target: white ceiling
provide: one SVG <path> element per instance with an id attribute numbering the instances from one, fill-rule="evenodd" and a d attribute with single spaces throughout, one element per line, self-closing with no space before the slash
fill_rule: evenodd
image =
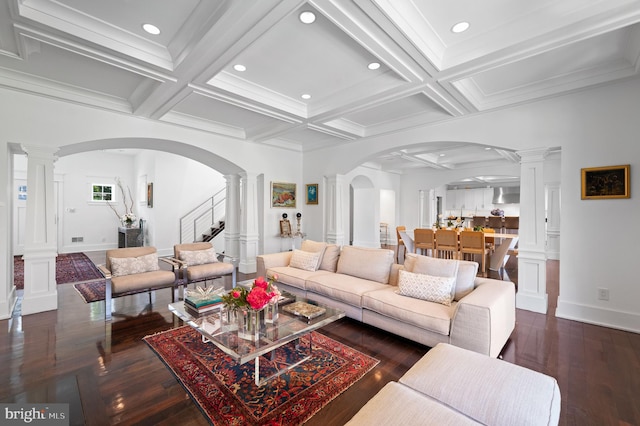
<path id="1" fill-rule="evenodd" d="M 0 86 L 177 124 L 253 142 L 308 152 L 321 147 L 336 146 L 369 136 L 388 135 L 411 126 L 430 123 L 556 95 L 625 78 L 638 78 L 640 49 L 640 0 L 452 0 L 319 0 L 313 1 L 239 0 L 0 0 Z M 516 154 L 489 146 L 445 143 L 388 153 L 370 163 L 375 167 L 397 172 L 418 167 L 446 169 L 519 162 Z M 312 24 L 302 24 L 298 18 L 301 11 L 314 11 L 318 19 Z M 459 21 L 469 21 L 470 30 L 456 35 L 449 29 Z M 153 36 L 142 31 L 142 23 L 153 23 L 161 29 L 161 35 Z M 367 65 L 373 61 L 381 63 L 379 70 L 368 70 Z M 245 72 L 234 71 L 234 64 L 245 65 Z"/>

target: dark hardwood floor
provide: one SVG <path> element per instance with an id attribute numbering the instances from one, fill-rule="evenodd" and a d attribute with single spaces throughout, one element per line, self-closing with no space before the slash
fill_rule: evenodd
<path id="1" fill-rule="evenodd" d="M 147 293 L 115 299 L 116 315 L 111 323 L 104 323 L 104 303 L 85 304 L 70 283 L 59 286 L 59 310 L 21 317 L 18 310 L 11 319 L 0 321 L 0 402 L 62 402 L 71 404 L 71 424 L 104 425 L 110 424 L 203 425 L 208 423 L 171 373 L 142 340 L 144 336 L 181 325 L 166 308 L 171 298 L 168 290 L 154 292 L 151 305 Z M 518 310 L 516 330 L 503 351 L 504 360 L 556 377 L 560 386 L 562 397 L 561 425 L 640 425 L 640 335 L 557 318 L 554 314 L 557 295 L 559 261 L 548 261 L 547 276 L 550 305 L 549 314 L 544 315 Z M 341 425 L 353 416 L 364 403 L 389 381 L 396 380 L 428 351 L 427 347 L 348 319 L 343 319 L 322 329 L 323 333 L 380 360 L 379 365 L 310 420 L 307 425 Z M 513 258 L 507 265 L 508 276 L 517 276 L 517 263 Z M 241 279 L 254 277 L 241 275 Z"/>

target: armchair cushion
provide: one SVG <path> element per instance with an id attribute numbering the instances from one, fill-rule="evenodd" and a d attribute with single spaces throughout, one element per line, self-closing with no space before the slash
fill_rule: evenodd
<path id="1" fill-rule="evenodd" d="M 113 295 L 114 294 L 133 292 L 138 292 L 144 289 L 149 289 L 167 286 L 173 286 L 175 282 L 175 276 L 173 272 L 165 270 L 156 270 L 145 273 L 127 275 L 115 277 L 112 277 L 111 282 Z"/>
<path id="2" fill-rule="evenodd" d="M 210 263 L 192 266 L 188 266 L 187 271 L 187 278 L 189 282 L 202 280 L 208 278 L 221 276 L 233 273 L 236 267 L 233 264 L 224 262 L 217 262 L 213 263 Z"/>
<path id="3" fill-rule="evenodd" d="M 133 257 L 121 257 L 123 258 L 114 257 L 110 258 L 111 272 L 113 277 L 117 277 L 155 271 L 159 270 L 158 259 L 157 253 L 150 253 L 150 254 Z"/>
<path id="4" fill-rule="evenodd" d="M 205 264 L 218 262 L 217 255 L 213 247 L 202 250 L 183 250 L 179 252 L 180 260 L 186 262 L 188 266 L 192 266 Z"/>

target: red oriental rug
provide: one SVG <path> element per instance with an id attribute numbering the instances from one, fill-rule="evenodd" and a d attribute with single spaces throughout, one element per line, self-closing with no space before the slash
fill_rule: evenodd
<path id="1" fill-rule="evenodd" d="M 93 262 L 83 253 L 68 253 L 66 254 L 58 254 L 56 261 L 56 280 L 58 284 L 62 284 L 87 281 L 101 279 L 102 276 Z M 14 256 L 14 283 L 17 289 L 24 289 L 24 262 L 21 256 Z"/>
<path id="2" fill-rule="evenodd" d="M 187 391 L 209 421 L 216 425 L 297 425 L 302 424 L 377 365 L 379 361 L 316 332 L 312 333 L 313 350 L 311 358 L 285 373 L 270 380 L 260 388 L 254 384 L 254 361 L 240 365 L 211 343 L 203 343 L 199 333 L 188 325 L 143 338 L 168 367 Z M 260 376 L 267 377 L 276 370 L 276 365 L 295 359 L 308 352 L 308 338 L 302 338 L 297 349 L 293 342 L 276 350 L 274 358 L 262 356 L 260 360 Z"/>

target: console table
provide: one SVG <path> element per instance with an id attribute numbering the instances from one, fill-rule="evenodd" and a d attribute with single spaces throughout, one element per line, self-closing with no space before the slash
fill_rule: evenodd
<path id="1" fill-rule="evenodd" d="M 143 246 L 142 235 L 142 228 L 136 228 L 118 227 L 118 248 L 137 247 Z"/>

